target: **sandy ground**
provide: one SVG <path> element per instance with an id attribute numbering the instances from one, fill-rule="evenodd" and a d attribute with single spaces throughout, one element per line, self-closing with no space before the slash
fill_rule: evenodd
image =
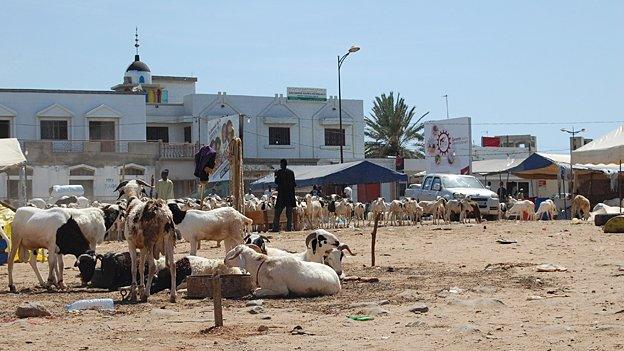
<path id="1" fill-rule="evenodd" d="M 251 315 L 243 300 L 224 300 L 225 327 L 211 330 L 213 311 L 211 300 L 189 300 L 180 295 L 177 304 L 168 303 L 166 292 L 151 296 L 146 304 L 117 304 L 114 315 L 93 311 L 71 314 L 63 311 L 66 304 L 82 298 L 112 297 L 118 302 L 120 294 L 80 289 L 73 258 L 66 257 L 65 277 L 71 288 L 69 292 L 48 292 L 35 286 L 36 279 L 28 264 L 16 264 L 15 278 L 19 294 L 8 294 L 6 266 L 0 267 L 0 280 L 5 288 L 0 293 L 0 350 L 98 350 L 125 349 L 176 350 L 354 350 L 358 349 L 375 350 L 441 349 L 448 350 L 618 350 L 624 347 L 624 235 L 607 234 L 590 224 L 572 225 L 569 221 L 520 223 L 511 221 L 498 223 L 380 228 L 377 241 L 377 267 L 370 267 L 370 228 L 335 230 L 336 234 L 357 252 L 358 256 L 345 258 L 347 275 L 379 277 L 379 283 L 343 282 L 342 291 L 335 296 L 306 299 L 273 299 L 264 301 L 265 315 Z M 53 316 L 46 318 L 15 319 L 15 307 L 23 301 L 40 301 L 50 308 Z M 347 315 L 376 312 L 359 307 L 351 308 L 349 304 L 388 300 L 381 308 L 388 313 L 374 316 L 373 321 L 352 321 Z M 305 232 L 279 234 L 272 243 L 276 247 L 299 251 Z M 536 265 L 550 263 L 566 266 L 567 272 L 537 273 Z M 223 249 L 214 249 L 205 244 L 199 254 L 208 257 L 223 257 Z M 124 250 L 124 243 L 108 243 L 97 248 L 100 252 Z M 427 304 L 429 311 L 418 315 L 408 310 L 416 304 Z M 292 335 L 290 331 L 299 324 L 309 335 Z M 188 243 L 178 243 L 176 250 L 178 256 L 188 251 Z M 516 244 L 503 245 L 495 241 L 500 238 L 517 240 Z M 40 264 L 41 273 L 47 274 L 47 264 Z M 269 330 L 259 331 L 260 326 L 266 326 Z"/>

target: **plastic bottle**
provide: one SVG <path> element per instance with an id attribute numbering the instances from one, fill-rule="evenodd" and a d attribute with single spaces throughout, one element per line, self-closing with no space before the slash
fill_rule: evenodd
<path id="1" fill-rule="evenodd" d="M 88 310 L 92 309 L 95 310 L 114 310 L 114 301 L 110 298 L 103 298 L 101 299 L 91 299 L 79 300 L 67 305 L 66 308 L 69 312 L 73 311 Z"/>

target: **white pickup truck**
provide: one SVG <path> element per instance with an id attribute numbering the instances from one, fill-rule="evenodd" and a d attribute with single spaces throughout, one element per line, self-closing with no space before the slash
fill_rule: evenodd
<path id="1" fill-rule="evenodd" d="M 443 197 L 449 200 L 459 197 L 459 195 L 468 196 L 477 203 L 483 216 L 492 217 L 498 217 L 499 211 L 499 200 L 496 193 L 484 187 L 479 180 L 473 176 L 465 175 L 443 174 L 428 174 L 421 185 L 411 185 L 406 189 L 405 196 L 420 201 L 429 201 L 437 199 L 439 197 Z"/>

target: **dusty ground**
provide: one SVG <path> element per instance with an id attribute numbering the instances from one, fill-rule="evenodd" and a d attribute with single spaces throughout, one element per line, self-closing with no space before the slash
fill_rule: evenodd
<path id="1" fill-rule="evenodd" d="M 154 294 L 146 304 L 118 304 L 114 315 L 92 311 L 72 315 L 64 311 L 65 304 L 83 298 L 111 297 L 117 301 L 120 294 L 79 289 L 72 258 L 66 257 L 66 279 L 72 288 L 69 292 L 49 293 L 35 286 L 35 276 L 27 264 L 16 264 L 15 276 L 19 294 L 8 294 L 6 266 L 0 267 L 0 280 L 4 287 L 0 295 L 0 350 L 104 350 L 137 348 L 155 350 L 358 350 L 405 350 L 412 349 L 479 350 L 490 349 L 513 350 L 616 350 L 624 347 L 624 235 L 606 234 L 590 224 L 572 225 L 569 221 L 525 223 L 507 222 L 481 224 L 380 228 L 377 241 L 377 267 L 370 268 L 370 228 L 337 230 L 337 235 L 357 252 L 359 256 L 346 258 L 346 272 L 350 275 L 379 277 L 379 283 L 345 282 L 342 290 L 337 296 L 308 299 L 285 299 L 265 300 L 264 307 L 270 320 L 249 313 L 244 301 L 224 300 L 225 327 L 218 330 L 207 330 L 213 325 L 211 300 L 191 300 L 180 297 L 176 304 L 167 303 L 167 293 Z M 352 321 L 346 316 L 357 314 L 363 308 L 348 308 L 351 303 L 389 300 L 383 307 L 389 314 L 376 316 L 373 321 Z M 14 316 L 16 306 L 23 301 L 41 301 L 51 309 L 52 317 L 17 320 Z M 276 247 L 299 250 L 305 233 L 280 234 L 272 243 Z M 551 263 L 567 266 L 568 272 L 537 273 L 536 264 Z M 223 257 L 223 249 L 212 249 L 205 245 L 199 254 L 208 257 Z M 123 250 L 124 244 L 108 242 L 97 249 L 102 252 Z M 430 310 L 422 315 L 409 312 L 410 306 L 425 303 Z M 311 335 L 291 335 L 290 331 L 298 325 Z M 188 250 L 188 243 L 179 243 L 175 251 L 181 255 Z M 516 244 L 502 245 L 495 241 L 500 238 L 517 240 Z M 47 264 L 40 264 L 41 273 L 47 274 Z M 259 326 L 267 326 L 269 331 L 258 331 Z"/>

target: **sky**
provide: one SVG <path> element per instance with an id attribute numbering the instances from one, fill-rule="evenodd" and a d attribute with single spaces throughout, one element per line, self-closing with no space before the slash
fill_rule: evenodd
<path id="1" fill-rule="evenodd" d="M 446 118 L 444 95 L 448 93 L 450 117 L 471 116 L 473 140 L 478 143 L 481 135 L 518 134 L 536 134 L 539 151 L 566 153 L 569 146 L 567 137 L 559 128 L 587 128 L 586 137 L 594 139 L 624 122 L 624 1 L 540 1 L 536 0 L 518 1 L 366 1 L 362 0 L 270 1 L 64 1 L 3 0 L 0 15 L 0 88 L 84 89 L 105 90 L 122 81 L 124 71 L 134 58 L 134 27 L 139 26 L 141 58 L 156 75 L 190 75 L 198 77 L 197 92 L 272 96 L 276 93 L 285 93 L 288 86 L 327 88 L 328 95 L 337 95 L 336 59 L 355 43 L 362 49 L 348 58 L 342 67 L 342 98 L 363 99 L 365 115 L 369 114 L 375 96 L 392 91 L 399 93 L 422 114 L 430 110 L 429 119 Z"/>

